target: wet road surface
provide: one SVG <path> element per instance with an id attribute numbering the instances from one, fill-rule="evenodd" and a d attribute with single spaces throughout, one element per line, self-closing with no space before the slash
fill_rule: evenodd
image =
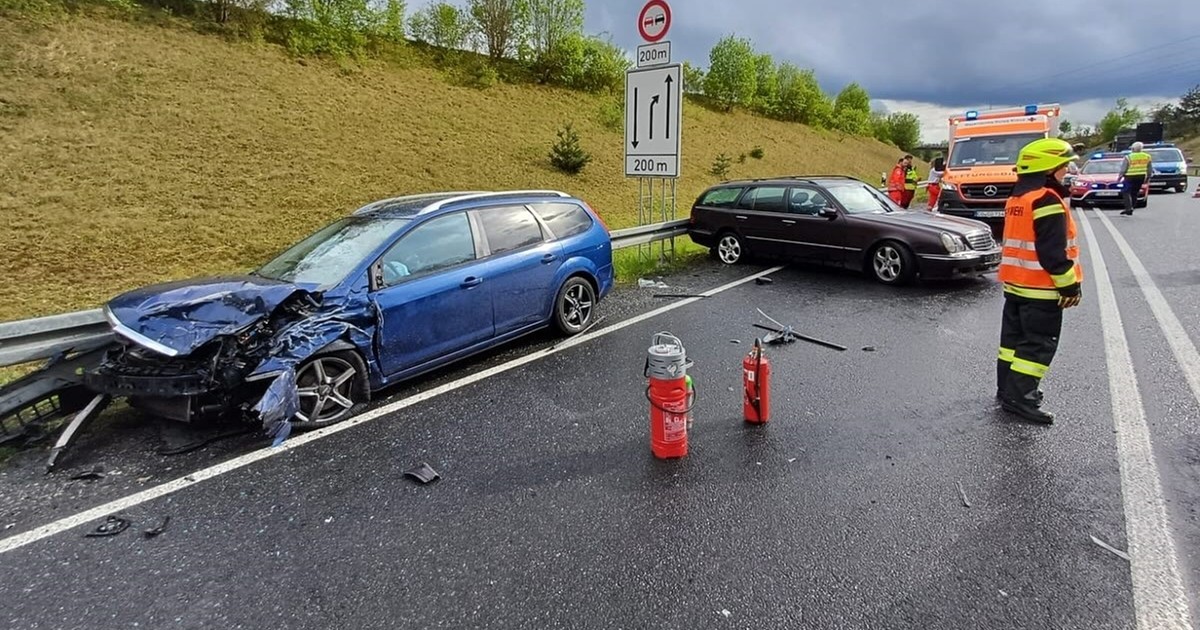
<path id="1" fill-rule="evenodd" d="M 747 282 L 639 322 L 628 318 L 664 304 L 636 287 L 614 297 L 599 328 L 624 320 L 627 326 L 547 354 L 552 338 L 535 338 L 392 393 L 392 402 L 529 354 L 542 356 L 336 433 L 120 510 L 134 524 L 112 538 L 85 538 L 102 517 L 4 550 L 1 625 L 16 628 L 130 627 L 447 628 L 1131 628 L 1199 626 L 1200 537 L 1200 406 L 1176 353 L 1200 342 L 1200 264 L 1190 252 L 1200 228 L 1200 198 L 1158 194 L 1133 217 L 1088 211 L 1082 216 L 1095 238 L 1082 238 L 1087 276 L 1083 305 L 1068 312 L 1058 356 L 1043 387 L 1059 419 L 1052 428 L 1027 424 L 1002 413 L 992 401 L 1001 298 L 994 277 L 892 290 L 850 274 L 803 267 L 773 272 L 771 285 Z M 154 455 L 156 431 L 140 424 L 134 445 L 98 440 L 71 461 L 79 469 L 99 462 L 122 473 L 94 482 L 67 482 L 60 476 L 34 479 L 34 460 L 19 461 L 0 476 L 8 541 L 86 509 L 256 450 L 257 443 L 239 438 L 171 459 Z M 684 340 L 699 395 L 686 459 L 655 461 L 649 450 L 643 362 L 652 334 L 666 330 Z M 773 366 L 772 418 L 764 427 L 741 422 L 740 363 L 763 320 L 757 308 L 807 334 L 848 346 L 843 352 L 800 342 L 766 350 Z M 1164 533 L 1139 510 L 1154 500 L 1133 479 L 1127 422 L 1113 414 L 1134 401 L 1109 380 L 1116 333 L 1128 346 L 1165 508 Z M 680 293 L 708 290 L 767 267 L 716 268 L 711 262 L 667 283 Z M 1139 558 L 1160 558 L 1159 533 L 1168 538 L 1181 587 L 1133 579 Z M 1166 332 L 1144 287 L 1147 276 L 1184 331 L 1184 340 Z M 424 486 L 402 476 L 402 470 L 427 461 L 443 478 Z M 1109 279 L 1123 327 L 1116 332 L 1097 295 Z M 1112 232 L 1123 237 L 1146 271 L 1142 284 Z M 154 539 L 141 534 L 169 514 L 172 523 Z M 1092 247 L 1100 247 L 1107 270 L 1092 266 Z"/>

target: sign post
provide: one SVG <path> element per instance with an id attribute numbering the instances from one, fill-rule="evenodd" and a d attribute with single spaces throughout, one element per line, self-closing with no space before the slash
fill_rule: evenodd
<path id="1" fill-rule="evenodd" d="M 647 43 L 638 47 L 636 67 L 626 72 L 625 111 L 625 176 L 638 178 L 638 216 L 640 225 L 675 220 L 677 181 L 680 171 L 682 119 L 682 68 L 680 64 L 672 64 L 670 41 L 665 39 L 671 24 L 671 9 L 665 0 L 648 0 L 639 13 L 637 26 L 639 34 Z M 667 243 L 660 240 L 660 262 L 667 259 Z M 652 243 L 639 247 L 639 253 L 651 254 L 653 247 Z M 670 252 L 674 254 L 674 237 L 670 241 Z"/>

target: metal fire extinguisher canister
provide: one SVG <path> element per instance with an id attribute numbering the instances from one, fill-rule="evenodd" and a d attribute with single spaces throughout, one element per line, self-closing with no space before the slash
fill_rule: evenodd
<path id="1" fill-rule="evenodd" d="M 770 362 L 763 352 L 760 342 L 757 338 L 752 349 L 743 360 L 743 399 L 744 417 L 746 422 L 756 424 L 766 424 L 769 419 L 769 410 Z"/>
<path id="2" fill-rule="evenodd" d="M 651 449 L 655 457 L 662 459 L 680 458 L 687 454 L 688 446 L 687 435 L 688 421 L 691 410 L 687 370 L 689 366 L 684 348 L 678 338 L 668 333 L 656 333 L 648 352 L 644 373 L 649 379 L 647 397 L 650 403 Z"/>

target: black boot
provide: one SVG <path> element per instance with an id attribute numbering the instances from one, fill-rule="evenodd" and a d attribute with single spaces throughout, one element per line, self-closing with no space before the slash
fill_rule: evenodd
<path id="1" fill-rule="evenodd" d="M 1023 374 L 1014 373 L 1009 376 L 1007 391 L 1002 395 L 1000 400 L 1002 409 L 1015 414 L 1027 420 L 1043 424 L 1052 424 L 1054 420 L 1054 414 L 1040 408 L 1043 398 L 1043 393 L 1038 388 L 1039 380 Z"/>

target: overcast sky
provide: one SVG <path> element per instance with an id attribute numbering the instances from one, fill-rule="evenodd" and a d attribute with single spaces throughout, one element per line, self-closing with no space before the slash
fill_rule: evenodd
<path id="1" fill-rule="evenodd" d="M 946 115 L 964 110 L 1042 102 L 1063 103 L 1065 119 L 1094 125 L 1121 95 L 1142 107 L 1175 100 L 1200 81 L 1200 4 L 1192 0 L 1068 0 L 989 3 L 944 0 L 823 2 L 787 0 L 670 0 L 673 21 L 667 38 L 672 42 L 672 62 L 686 60 L 707 68 L 709 50 L 723 36 L 731 34 L 750 39 L 757 50 L 815 71 L 824 88 L 834 94 L 850 81 L 857 81 L 887 110 L 911 111 L 922 117 L 924 141 L 945 140 Z M 635 24 L 644 0 L 588 0 L 585 29 L 591 34 L 608 33 L 617 44 L 631 51 L 641 43 Z M 410 12 L 431 0 L 409 0 Z"/>

